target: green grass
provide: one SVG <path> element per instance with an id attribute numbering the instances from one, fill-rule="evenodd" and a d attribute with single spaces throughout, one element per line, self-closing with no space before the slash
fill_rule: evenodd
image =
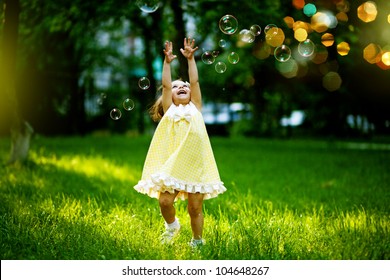
<path id="1" fill-rule="evenodd" d="M 89 137 L 82 138 L 51 138 L 37 137 L 33 139 L 29 159 L 26 165 L 2 166 L 0 172 L 1 259 L 58 259 L 62 260 L 135 259 L 149 260 L 160 259 L 178 260 L 195 259 L 253 259 L 298 260 L 390 259 L 390 207 L 390 152 L 388 146 L 360 149 L 355 145 L 314 140 L 280 140 L 211 138 L 212 143 L 220 174 L 228 191 L 217 198 L 205 201 L 204 206 L 205 223 L 204 234 L 207 244 L 199 251 L 192 252 L 188 244 L 191 237 L 190 223 L 186 208 L 186 202 L 178 201 L 175 206 L 182 225 L 182 229 L 174 244 L 169 246 L 161 245 L 159 239 L 164 227 L 157 200 L 138 193 L 132 189 L 140 177 L 150 137 Z M 0 160 L 5 163 L 9 151 L 10 139 L 0 139 Z"/>

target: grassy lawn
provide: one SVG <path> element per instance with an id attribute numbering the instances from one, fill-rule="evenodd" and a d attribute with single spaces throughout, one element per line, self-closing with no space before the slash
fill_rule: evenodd
<path id="1" fill-rule="evenodd" d="M 204 236 L 207 243 L 200 251 L 193 252 L 187 244 L 191 237 L 190 223 L 186 208 L 186 202 L 178 201 L 175 206 L 183 228 L 173 245 L 160 245 L 160 236 L 164 227 L 157 200 L 138 193 L 132 189 L 140 178 L 143 164 L 151 137 L 127 137 L 123 136 L 101 137 L 91 137 L 80 138 L 51 138 L 37 137 L 33 139 L 29 162 L 23 166 L 0 166 L 1 259 L 58 259 L 63 260 L 134 259 L 141 260 L 168 259 L 175 260 L 198 259 L 206 260 L 213 259 L 330 260 L 359 259 L 363 260 L 390 259 L 390 146 L 372 146 L 314 140 L 284 140 L 211 138 L 221 177 L 228 191 L 217 198 L 205 201 L 204 206 L 205 221 Z M 0 160 L 5 163 L 9 151 L 10 139 L 0 139 Z"/>

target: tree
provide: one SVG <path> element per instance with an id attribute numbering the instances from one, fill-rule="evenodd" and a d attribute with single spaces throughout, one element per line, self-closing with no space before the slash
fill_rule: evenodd
<path id="1" fill-rule="evenodd" d="M 15 77 L 16 75 L 16 67 L 18 35 L 20 7 L 18 0 L 5 0 L 4 27 L 2 45 L 2 52 L 0 60 L 0 92 L 3 99 L 1 111 L 7 113 L 2 119 L 9 122 L 9 126 L 11 133 L 11 151 L 8 163 L 22 162 L 27 159 L 30 144 L 30 140 L 33 130 L 29 123 L 24 120 L 20 110 L 16 93 Z"/>

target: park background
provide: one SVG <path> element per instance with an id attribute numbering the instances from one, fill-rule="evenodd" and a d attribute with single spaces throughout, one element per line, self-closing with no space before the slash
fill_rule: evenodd
<path id="1" fill-rule="evenodd" d="M 0 5 L 0 155 L 3 164 L 0 171 L 1 259 L 390 259 L 389 215 L 390 49 L 390 3 L 386 1 L 302 1 L 298 0 L 268 1 L 78 1 L 1 0 Z M 184 226 L 175 246 L 165 248 L 158 242 L 163 225 L 156 201 L 135 192 L 132 188 L 139 180 L 145 155 L 156 124 L 150 120 L 147 110 L 155 99 L 161 82 L 162 51 L 165 40 L 173 41 L 177 55 L 187 36 L 195 38 L 198 46 L 197 61 L 205 106 L 203 112 L 221 175 L 228 191 L 216 199 L 205 202 L 205 237 L 208 245 L 201 251 L 193 252 L 187 245 L 190 232 L 185 203 L 177 202 L 177 209 Z M 186 65 L 179 54 L 173 70 L 174 75 L 186 79 Z"/>

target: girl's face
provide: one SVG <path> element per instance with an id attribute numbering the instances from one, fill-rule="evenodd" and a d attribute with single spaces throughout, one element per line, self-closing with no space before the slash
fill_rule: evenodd
<path id="1" fill-rule="evenodd" d="M 191 95 L 190 94 L 190 86 L 188 82 L 180 81 L 181 80 L 177 80 L 172 82 L 172 96 L 173 102 L 176 106 L 180 104 L 185 105 L 189 103 Z"/>

